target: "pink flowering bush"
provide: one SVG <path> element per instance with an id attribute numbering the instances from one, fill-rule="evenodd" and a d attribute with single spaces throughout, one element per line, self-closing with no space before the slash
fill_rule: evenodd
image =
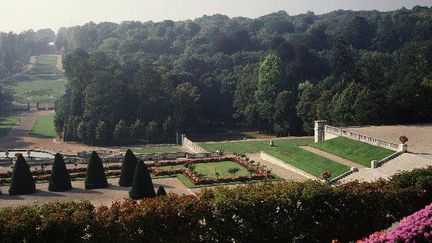
<path id="1" fill-rule="evenodd" d="M 373 234 L 367 238 L 358 242 L 363 242 L 367 243 L 372 242 L 432 242 L 432 203 L 425 208 L 401 220 L 400 224 L 394 229 L 388 231 L 387 233 L 383 232 L 377 232 Z"/>

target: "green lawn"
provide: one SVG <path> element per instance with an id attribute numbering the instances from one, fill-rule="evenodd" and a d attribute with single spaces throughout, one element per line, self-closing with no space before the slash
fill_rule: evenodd
<path id="1" fill-rule="evenodd" d="M 173 153 L 180 152 L 179 147 L 177 146 L 164 146 L 152 147 L 148 147 L 144 146 L 146 147 L 141 147 L 129 148 L 135 153 L 145 153 L 156 154 L 169 153 Z M 125 152 L 127 149 L 128 148 L 123 148 L 119 150 Z"/>
<path id="2" fill-rule="evenodd" d="M 9 133 L 10 129 L 18 122 L 18 116 L 8 116 L 6 117 L 0 118 L 0 137 L 5 136 Z"/>
<path id="3" fill-rule="evenodd" d="M 332 178 L 337 176 L 349 170 L 350 168 L 344 165 L 304 150 L 298 147 L 301 145 L 310 145 L 313 143 L 313 139 L 309 138 L 301 138 L 297 139 L 288 139 L 274 140 L 276 147 L 269 147 L 269 140 L 257 141 L 225 142 L 226 143 L 205 143 L 199 144 L 207 150 L 212 151 L 220 149 L 226 152 L 233 153 L 233 152 L 244 153 L 257 153 L 261 151 L 264 151 L 286 162 L 317 177 L 320 177 L 322 172 L 326 171 L 330 171 L 332 175 Z"/>
<path id="4" fill-rule="evenodd" d="M 55 132 L 54 123 L 54 114 L 48 114 L 50 115 L 43 116 L 38 118 L 32 128 L 30 132 L 30 134 L 35 136 L 53 138 L 57 137 L 57 133 Z"/>
<path id="5" fill-rule="evenodd" d="M 187 168 L 183 165 L 167 165 L 163 166 L 159 166 L 154 168 L 158 168 L 162 170 L 176 170 L 185 169 Z"/>
<path id="6" fill-rule="evenodd" d="M 336 138 L 317 143 L 311 145 L 311 146 L 336 155 L 349 160 L 363 165 L 369 167 L 372 160 L 380 160 L 394 153 L 394 151 L 389 150 L 371 145 L 358 141 L 353 140 L 343 137 L 338 137 Z"/>
<path id="7" fill-rule="evenodd" d="M 62 73 L 56 67 L 56 56 L 52 55 L 41 56 L 37 59 L 35 67 L 28 73 L 9 80 L 5 83 L 5 88 L 13 93 L 14 99 L 21 102 L 41 102 L 45 101 L 47 102 L 54 101 L 62 95 L 64 94 L 67 81 Z"/>

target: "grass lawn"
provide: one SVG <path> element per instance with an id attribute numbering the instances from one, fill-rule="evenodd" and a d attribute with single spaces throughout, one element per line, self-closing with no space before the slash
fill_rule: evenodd
<path id="1" fill-rule="evenodd" d="M 129 148 L 135 153 L 145 153 L 156 154 L 169 153 L 173 153 L 180 152 L 180 150 L 178 146 L 166 146 L 150 147 L 144 146 L 146 147 L 141 147 Z M 128 148 L 123 148 L 119 150 L 125 152 L 127 149 Z"/>
<path id="2" fill-rule="evenodd" d="M 205 149 L 209 151 L 214 151 L 220 149 L 226 152 L 231 153 L 235 152 L 242 153 L 257 153 L 261 151 L 264 151 L 290 164 L 315 176 L 320 178 L 322 172 L 327 171 L 331 172 L 333 178 L 349 170 L 350 168 L 344 165 L 304 150 L 298 147 L 301 145 L 310 145 L 314 142 L 312 138 L 300 138 L 296 139 L 288 139 L 274 140 L 276 147 L 269 147 L 269 140 L 261 141 L 246 141 L 236 142 L 214 143 L 205 143 L 199 144 Z"/>
<path id="3" fill-rule="evenodd" d="M 54 114 L 50 114 L 48 115 L 42 116 L 37 119 L 30 132 L 30 134 L 35 136 L 53 138 L 57 137 L 57 134 L 54 127 Z"/>
<path id="4" fill-rule="evenodd" d="M 183 165 L 167 165 L 163 166 L 159 166 L 154 168 L 158 168 L 162 170 L 174 170 L 185 169 L 187 168 Z"/>
<path id="5" fill-rule="evenodd" d="M 56 67 L 56 55 L 47 55 L 45 56 L 41 56 L 36 60 L 36 64 L 34 68 L 26 74 L 14 78 L 9 80 L 5 83 L 5 88 L 13 93 L 14 99 L 21 102 L 33 102 L 54 101 L 62 95 L 64 94 L 67 81 L 62 73 Z"/>
<path id="6" fill-rule="evenodd" d="M 8 116 L 6 117 L 0 118 L 0 137 L 5 136 L 9 133 L 10 129 L 18 122 L 18 116 Z"/>
<path id="7" fill-rule="evenodd" d="M 216 178 L 216 172 L 218 172 L 220 178 L 224 178 L 233 176 L 233 174 L 229 173 L 228 170 L 232 168 L 237 168 L 240 170 L 234 175 L 239 176 L 249 176 L 250 172 L 244 167 L 234 162 L 230 161 L 219 161 L 221 162 L 199 163 L 195 164 L 195 173 L 204 175 L 203 176 L 203 177 L 208 178 Z"/>
<path id="8" fill-rule="evenodd" d="M 311 146 L 336 155 L 349 160 L 363 165 L 369 167 L 372 160 L 380 160 L 394 153 L 394 151 L 389 150 L 358 141 L 353 140 L 343 137 L 338 137 L 336 138 L 317 143 L 311 145 Z"/>

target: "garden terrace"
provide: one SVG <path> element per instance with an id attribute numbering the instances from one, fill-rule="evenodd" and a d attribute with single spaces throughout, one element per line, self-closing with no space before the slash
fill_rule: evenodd
<path id="1" fill-rule="evenodd" d="M 313 144 L 313 139 L 309 138 L 296 138 L 294 139 L 278 139 L 274 140 L 275 147 L 269 147 L 269 140 L 255 141 L 242 141 L 218 143 L 203 143 L 199 144 L 206 150 L 211 151 L 221 150 L 228 153 L 238 153 L 242 154 L 247 153 L 257 153 L 263 151 L 283 161 L 317 177 L 321 177 L 321 174 L 325 171 L 329 171 L 333 178 L 347 172 L 350 168 L 334 161 L 307 151 L 298 146 L 307 146 Z"/>
<path id="2" fill-rule="evenodd" d="M 335 138 L 316 143 L 309 145 L 319 149 L 336 155 L 367 167 L 370 167 L 372 160 L 381 160 L 394 153 L 394 151 L 378 147 L 368 144 L 343 137 L 337 137 Z"/>

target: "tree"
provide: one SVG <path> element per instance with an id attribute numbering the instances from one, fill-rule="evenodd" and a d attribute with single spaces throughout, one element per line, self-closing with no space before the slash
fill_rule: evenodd
<path id="1" fill-rule="evenodd" d="M 88 162 L 87 171 L 85 182 L 85 188 L 88 189 L 108 188 L 108 183 L 105 174 L 102 161 L 98 155 L 95 151 L 93 151 Z"/>
<path id="2" fill-rule="evenodd" d="M 182 130 L 189 126 L 196 120 L 198 113 L 200 96 L 198 88 L 194 86 L 190 83 L 182 83 L 177 86 L 172 95 L 173 102 L 174 108 L 174 119 L 176 126 L 176 128 Z"/>
<path id="3" fill-rule="evenodd" d="M 137 165 L 138 161 L 133 152 L 129 149 L 128 149 L 125 154 L 121 169 L 121 173 L 119 183 L 120 186 L 124 187 L 128 187 L 132 186 L 133 178 L 135 169 Z"/>
<path id="4" fill-rule="evenodd" d="M 238 167 L 234 167 L 232 168 L 231 168 L 227 171 L 230 173 L 234 175 L 238 172 L 239 172 L 239 168 Z"/>
<path id="5" fill-rule="evenodd" d="M 31 194 L 35 192 L 36 190 L 35 181 L 31 173 L 30 168 L 26 162 L 25 158 L 20 154 L 19 154 L 15 163 L 15 167 L 14 167 L 11 179 L 10 187 L 9 191 L 9 195 L 16 195 Z"/>
<path id="6" fill-rule="evenodd" d="M 166 196 L 167 194 L 163 186 L 160 186 L 157 191 L 156 196 Z"/>
<path id="7" fill-rule="evenodd" d="M 127 138 L 129 134 L 128 133 L 128 128 L 124 120 L 121 119 L 117 124 L 114 129 L 114 130 L 113 134 L 115 139 L 119 141 L 123 141 Z"/>
<path id="8" fill-rule="evenodd" d="M 129 132 L 130 132 L 130 137 L 135 139 L 139 139 L 143 138 L 144 133 L 144 129 L 143 124 L 140 119 L 136 119 L 134 123 L 132 124 L 131 124 Z"/>
<path id="9" fill-rule="evenodd" d="M 70 190 L 72 187 L 70 178 L 64 161 L 62 156 L 58 153 L 56 153 L 54 161 L 52 167 L 51 177 L 50 178 L 48 190 L 50 191 L 59 192 Z"/>
<path id="10" fill-rule="evenodd" d="M 142 160 L 140 161 L 139 161 L 135 170 L 133 180 L 132 187 L 129 193 L 130 198 L 135 199 L 135 200 L 145 198 L 154 197 L 156 196 L 151 178 L 150 174 L 147 168 L 147 167 Z"/>
<path id="11" fill-rule="evenodd" d="M 146 125 L 145 130 L 145 136 L 149 141 L 153 141 L 153 140 L 158 138 L 159 133 L 158 130 L 158 126 L 157 122 L 153 121 L 151 121 Z"/>
<path id="12" fill-rule="evenodd" d="M 96 141 L 101 142 L 107 142 L 109 135 L 109 130 L 105 122 L 103 121 L 99 121 L 95 129 L 95 137 Z"/>
<path id="13" fill-rule="evenodd" d="M 258 113 L 263 122 L 262 127 L 265 131 L 270 133 L 272 131 L 272 127 L 274 111 L 274 102 L 279 91 L 282 85 L 283 79 L 283 75 L 280 58 L 273 53 L 269 53 L 259 67 L 258 80 L 257 90 L 255 94 L 256 98 L 257 106 Z"/>
<path id="14" fill-rule="evenodd" d="M 296 101 L 294 97 L 291 92 L 287 91 L 283 91 L 278 94 L 275 100 L 274 108 L 275 110 L 273 121 L 274 119 L 273 129 L 277 135 L 281 135 L 290 134 L 294 130 L 295 126 L 296 118 L 295 107 Z"/>

